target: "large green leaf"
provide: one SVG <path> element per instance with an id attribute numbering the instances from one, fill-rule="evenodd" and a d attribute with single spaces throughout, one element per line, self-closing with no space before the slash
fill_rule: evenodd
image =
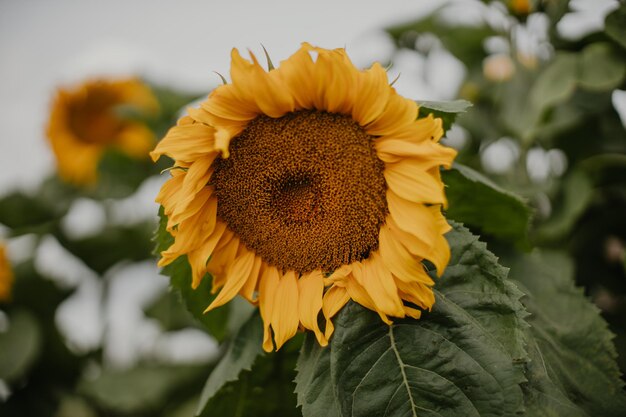
<path id="1" fill-rule="evenodd" d="M 237 379 L 226 383 L 208 402 L 199 416 L 203 417 L 221 417 L 225 416 L 248 417 L 300 417 L 301 415 L 296 405 L 293 380 L 295 376 L 295 366 L 297 354 L 301 339 L 297 337 L 290 341 L 277 352 L 259 356 L 250 370 L 245 370 L 239 373 Z M 261 344 L 261 340 L 254 340 L 255 343 Z"/>
<path id="2" fill-rule="evenodd" d="M 610 43 L 595 43 L 586 47 L 582 52 L 580 59 L 580 69 L 579 82 L 582 88 L 594 91 L 610 91 L 620 86 L 626 74 L 626 62 L 622 55 L 618 54 Z"/>
<path id="3" fill-rule="evenodd" d="M 534 239 L 538 242 L 544 243 L 561 239 L 566 237 L 592 201 L 593 197 L 593 185 L 587 175 L 583 172 L 579 170 L 573 170 L 562 182 L 561 189 L 554 206 L 554 210 L 550 218 L 542 224 L 537 227 L 534 232 Z"/>
<path id="4" fill-rule="evenodd" d="M 605 20 L 605 33 L 618 43 L 624 48 L 626 48 L 626 5 L 622 2 L 619 8 L 608 15 Z"/>
<path id="5" fill-rule="evenodd" d="M 626 397 L 615 360 L 616 354 L 606 322 L 598 315 L 598 309 L 585 298 L 582 289 L 574 287 L 572 277 L 573 265 L 565 255 L 558 253 L 533 254 L 513 257 L 507 260 L 511 267 L 511 275 L 528 296 L 522 300 L 531 314 L 528 320 L 531 325 L 527 338 L 531 355 L 530 370 L 526 373 L 529 381 L 525 387 L 527 407 L 530 415 L 547 416 L 551 415 L 621 417 L 626 409 Z"/>
<path id="6" fill-rule="evenodd" d="M 227 351 L 213 371 L 210 375 L 203 389 L 198 407 L 197 414 L 200 414 L 205 408 L 207 404 L 218 392 L 226 383 L 236 380 L 241 372 L 245 370 L 250 370 L 255 360 L 262 352 L 263 326 L 259 314 L 255 314 L 241 327 L 233 339 L 229 344 Z"/>
<path id="7" fill-rule="evenodd" d="M 455 100 L 453 101 L 418 101 L 419 109 L 418 117 L 423 117 L 433 113 L 434 117 L 442 119 L 444 132 L 448 131 L 459 113 L 465 113 L 472 105 L 469 101 L 463 100 Z"/>
<path id="8" fill-rule="evenodd" d="M 297 362 L 296 390 L 298 401 L 298 406 L 302 406 L 302 414 L 306 417 L 341 417 L 340 408 L 334 393 L 333 387 L 330 383 L 330 348 L 321 348 L 315 338 L 311 333 L 307 333 L 304 343 Z"/>
<path id="9" fill-rule="evenodd" d="M 443 171 L 443 180 L 447 187 L 446 192 L 449 204 L 447 211 L 447 217 L 466 224 L 492 236 L 511 242 L 525 242 L 528 226 L 532 212 L 522 198 L 510 192 L 504 190 L 479 173 L 466 166 L 459 164 L 454 164 L 451 170 Z"/>
<path id="10" fill-rule="evenodd" d="M 40 328 L 38 323 L 31 313 L 26 310 L 15 310 L 9 316 L 8 328 L 5 332 L 0 332 L 0 378 L 9 382 L 13 382 L 26 374 L 37 358 L 42 348 L 42 337 Z"/>
<path id="11" fill-rule="evenodd" d="M 128 226 L 109 226 L 104 230 L 96 235 L 86 237 L 78 239 L 71 239 L 57 227 L 55 231 L 55 236 L 64 247 L 79 258 L 88 266 L 101 275 L 112 266 L 123 260 L 139 261 L 151 258 L 152 254 L 151 236 L 155 225 L 151 220 Z"/>
<path id="12" fill-rule="evenodd" d="M 538 116 L 545 109 L 565 101 L 573 94 L 576 88 L 578 77 L 578 68 L 579 58 L 577 54 L 571 53 L 560 52 L 555 57 L 542 71 L 533 85 L 529 93 L 529 98 L 531 107 L 528 111 L 536 111 Z"/>
<path id="13" fill-rule="evenodd" d="M 354 303 L 349 303 L 335 319 L 336 329 L 327 354 L 318 346 L 305 345 L 298 368 L 303 374 L 297 378 L 299 399 L 305 416 L 318 416 L 333 406 L 333 396 L 326 385 L 331 385 L 339 407 L 338 416 L 513 416 L 523 410 L 523 398 L 520 384 L 524 381 L 523 366 L 527 359 L 523 344 L 525 311 L 519 301 L 521 294 L 512 283 L 506 280 L 506 270 L 478 239 L 460 225 L 447 235 L 452 251 L 450 265 L 435 287 L 436 303 L 431 313 L 425 313 L 421 320 L 398 320 L 391 326 L 384 324 L 376 314 Z"/>
<path id="14" fill-rule="evenodd" d="M 179 391 L 185 390 L 185 386 L 194 386 L 199 377 L 206 372 L 206 367 L 196 366 L 173 366 L 143 365 L 131 369 L 118 371 L 106 369 L 95 379 L 84 379 L 79 384 L 77 390 L 80 394 L 88 398 L 108 415 L 153 415 L 167 404 L 169 399 Z"/>

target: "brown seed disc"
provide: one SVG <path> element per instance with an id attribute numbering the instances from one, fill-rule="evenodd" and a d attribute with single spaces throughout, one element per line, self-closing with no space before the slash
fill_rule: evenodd
<path id="1" fill-rule="evenodd" d="M 293 270 L 303 273 L 318 269 L 329 272 L 345 264 L 365 259 L 378 247 L 379 230 L 388 212 L 386 200 L 386 183 L 383 175 L 384 163 L 377 158 L 371 137 L 353 120 L 348 116 L 318 111 L 300 111 L 276 119 L 261 115 L 252 121 L 242 133 L 230 143 L 230 158 L 215 160 L 212 181 L 218 200 L 218 215 L 239 237 L 242 242 L 268 263 L 284 270 Z"/>

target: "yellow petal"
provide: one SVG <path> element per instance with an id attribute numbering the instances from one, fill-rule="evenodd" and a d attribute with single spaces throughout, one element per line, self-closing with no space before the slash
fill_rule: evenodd
<path id="1" fill-rule="evenodd" d="M 377 253 L 373 253 L 368 260 L 363 262 L 362 275 L 362 280 L 361 284 L 376 306 L 376 310 L 392 316 L 400 317 L 404 317 L 403 304 L 398 295 L 398 291 L 392 275 L 390 271 L 384 264 Z"/>
<path id="2" fill-rule="evenodd" d="M 194 161 L 216 151 L 214 138 L 215 128 L 199 123 L 193 124 L 181 125 L 172 127 L 158 144 L 155 149 L 150 155 L 154 161 L 158 160 L 161 155 L 167 155 L 175 160 Z"/>
<path id="3" fill-rule="evenodd" d="M 378 63 L 374 63 L 372 67 L 368 70 L 358 74 L 357 88 L 352 116 L 361 126 L 365 126 L 380 116 L 387 104 L 391 90 L 385 69 Z"/>
<path id="4" fill-rule="evenodd" d="M 175 206 L 179 199 L 179 192 L 181 191 L 182 185 L 184 179 L 184 175 L 178 175 L 171 178 L 165 182 L 157 196 L 155 201 L 160 204 L 164 207 L 164 212 L 167 216 L 172 212 Z"/>
<path id="5" fill-rule="evenodd" d="M 380 230 L 379 242 L 380 248 L 380 253 L 385 264 L 394 276 L 405 282 L 410 282 L 419 281 L 429 285 L 433 285 L 433 281 L 428 275 L 424 273 L 424 268 L 420 261 L 415 259 L 401 243 L 394 239 L 393 234 L 385 224 Z"/>
<path id="6" fill-rule="evenodd" d="M 418 106 L 414 101 L 403 98 L 392 89 L 387 105 L 381 114 L 373 122 L 366 126 L 367 133 L 374 136 L 383 136 L 387 135 L 391 136 L 396 132 L 400 131 L 413 124 L 417 118 L 418 112 Z"/>
<path id="7" fill-rule="evenodd" d="M 331 320 L 337 313 L 350 299 L 350 297 L 345 287 L 338 286 L 334 285 L 324 293 L 322 310 L 325 318 L 326 318 L 326 325 L 324 335 L 325 339 L 329 340 L 334 330 L 334 327 Z"/>
<path id="8" fill-rule="evenodd" d="M 273 351 L 272 337 L 270 328 L 272 315 L 274 307 L 275 294 L 280 280 L 280 275 L 276 267 L 267 265 L 263 271 L 259 285 L 259 309 L 264 325 L 263 349 L 267 352 Z"/>
<path id="9" fill-rule="evenodd" d="M 211 176 L 211 166 L 216 156 L 215 152 L 212 154 L 199 159 L 193 162 L 185 175 L 181 192 L 181 197 L 176 206 L 175 212 L 183 212 L 195 197 L 196 194 L 206 186 Z"/>
<path id="10" fill-rule="evenodd" d="M 299 109 L 309 109 L 313 108 L 313 99 L 315 95 L 315 90 L 312 82 L 313 78 L 314 63 L 310 55 L 311 47 L 305 44 L 294 54 L 287 59 L 281 62 L 280 66 L 277 70 L 284 81 L 294 99 L 296 108 Z"/>
<path id="11" fill-rule="evenodd" d="M 314 331 L 317 339 L 321 346 L 325 346 L 329 343 L 319 328 L 318 321 L 318 315 L 322 307 L 322 300 L 324 287 L 323 278 L 321 271 L 317 270 L 302 276 L 298 281 L 299 304 L 298 304 L 300 321 L 305 328 Z"/>
<path id="12" fill-rule="evenodd" d="M 192 269 L 192 288 L 196 290 L 207 271 L 206 267 L 209 259 L 215 249 L 216 246 L 220 240 L 226 229 L 226 224 L 222 222 L 218 222 L 214 230 L 206 241 L 198 248 L 188 253 L 188 259 Z"/>
<path id="13" fill-rule="evenodd" d="M 218 295 L 206 309 L 205 313 L 224 304 L 232 299 L 239 291 L 249 276 L 254 264 L 255 256 L 253 252 L 249 251 L 235 260 L 230 266 L 226 274 L 226 281 L 224 286 L 221 290 Z"/>
<path id="14" fill-rule="evenodd" d="M 384 172 L 385 179 L 390 190 L 391 190 L 399 196 L 407 200 L 418 203 L 439 204 L 445 204 L 446 202 L 443 183 L 438 179 L 416 160 L 410 159 L 405 159 L 393 164 L 386 164 Z"/>
<path id="15" fill-rule="evenodd" d="M 213 292 L 215 292 L 222 286 L 225 281 L 227 268 L 236 259 L 240 244 L 240 241 L 236 236 L 231 239 L 229 239 L 227 244 L 220 248 L 221 241 L 220 241 L 207 265 L 207 271 L 214 276 L 213 287 Z M 225 240 L 229 237 L 226 231 L 220 239 Z"/>
<path id="16" fill-rule="evenodd" d="M 293 99 L 287 87 L 281 83 L 280 78 L 277 74 L 269 74 L 265 72 L 252 53 L 250 53 L 253 63 L 250 63 L 242 58 L 237 50 L 234 48 L 231 55 L 232 59 L 231 75 L 233 80 L 233 85 L 237 87 L 241 95 L 245 97 L 253 96 L 252 97 L 263 114 L 276 118 L 294 110 L 294 104 Z"/>
<path id="17" fill-rule="evenodd" d="M 410 202 L 400 197 L 392 191 L 387 190 L 387 200 L 390 216 L 398 227 L 404 231 L 411 234 L 430 249 L 433 245 L 437 234 L 436 225 L 430 212 L 426 207 L 421 204 Z"/>
<path id="18" fill-rule="evenodd" d="M 449 168 L 457 153 L 455 150 L 430 141 L 425 141 L 418 143 L 414 143 L 404 140 L 392 138 L 381 138 L 374 141 L 374 145 L 376 149 L 378 157 L 385 162 L 389 163 L 393 163 L 401 161 L 407 158 L 413 158 L 417 164 L 427 169 L 437 166 L 442 166 Z"/>
<path id="19" fill-rule="evenodd" d="M 331 51 L 317 48 L 318 56 L 314 69 L 314 79 L 316 86 L 316 94 L 314 98 L 314 104 L 317 109 L 324 110 L 335 113 L 350 114 L 353 108 L 357 73 L 356 69 L 342 49 L 332 50 Z"/>
<path id="20" fill-rule="evenodd" d="M 357 279 L 352 275 L 346 282 L 346 288 L 350 296 L 354 301 L 371 310 L 377 312 L 382 320 L 387 324 L 392 324 L 385 313 L 377 309 L 375 304 L 370 296 L 366 290 L 359 284 Z M 362 274 L 362 268 L 354 268 L 353 275 L 358 275 Z"/>
<path id="21" fill-rule="evenodd" d="M 240 294 L 252 304 L 256 304 L 258 300 L 254 296 L 254 294 L 257 289 L 257 284 L 259 280 L 261 272 L 263 261 L 259 256 L 255 256 L 254 264 L 249 276 L 244 285 L 240 290 Z"/>
<path id="22" fill-rule="evenodd" d="M 408 283 L 400 280 L 396 280 L 396 284 L 403 299 L 412 303 L 424 309 L 431 309 L 435 301 L 434 293 L 431 287 L 420 283 L 421 282 L 412 282 Z"/>
<path id="23" fill-rule="evenodd" d="M 289 271 L 281 277 L 274 296 L 274 305 L 272 311 L 271 325 L 274 333 L 274 338 L 276 345 L 276 350 L 280 349 L 284 343 L 296 334 L 299 323 L 298 301 L 299 299 L 297 279 L 294 271 Z"/>

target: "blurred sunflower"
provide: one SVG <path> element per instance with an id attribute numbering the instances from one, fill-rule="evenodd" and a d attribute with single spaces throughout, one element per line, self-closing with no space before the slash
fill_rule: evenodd
<path id="1" fill-rule="evenodd" d="M 0 302 L 6 302 L 10 300 L 11 296 L 12 287 L 14 278 L 13 273 L 6 254 L 6 249 L 4 244 L 0 243 Z"/>
<path id="2" fill-rule="evenodd" d="M 47 129 L 47 135 L 56 158 L 59 175 L 63 180 L 78 185 L 93 184 L 97 179 L 97 166 L 104 152 L 109 148 L 115 148 L 134 158 L 143 158 L 154 145 L 155 139 L 153 134 L 143 123 L 123 117 L 123 112 L 151 114 L 158 108 L 158 103 L 149 88 L 137 79 L 125 79 L 123 80 L 95 80 L 86 82 L 72 89 L 59 89 L 53 102 Z"/>
<path id="3" fill-rule="evenodd" d="M 331 319 L 350 298 L 376 312 L 389 324 L 389 316 L 420 318 L 420 309 L 430 309 L 434 302 L 431 277 L 427 274 L 421 260 L 431 260 L 440 275 L 449 261 L 449 248 L 443 235 L 450 229 L 440 210 L 446 202 L 439 166 L 449 167 L 457 152 L 437 144 L 442 135 L 441 120 L 430 117 L 418 119 L 417 103 L 399 96 L 389 84 L 386 71 L 377 63 L 364 72 L 354 66 L 343 49 L 328 50 L 305 44 L 293 56 L 266 72 L 251 53 L 251 61 L 243 59 L 235 48 L 232 53 L 231 82 L 215 89 L 199 109 L 190 108 L 150 155 L 156 160 L 166 154 L 176 161 L 156 200 L 164 207 L 168 230 L 174 237 L 174 243 L 161 254 L 160 267 L 186 254 L 193 270 L 192 287 L 197 287 L 207 271 L 213 275 L 213 292 L 220 291 L 206 311 L 224 304 L 238 294 L 259 305 L 264 324 L 264 349 L 268 351 L 279 348 L 301 328 L 313 330 L 320 344 L 325 346 L 334 329 Z M 327 321 L 323 333 L 318 324 L 320 310 Z"/>

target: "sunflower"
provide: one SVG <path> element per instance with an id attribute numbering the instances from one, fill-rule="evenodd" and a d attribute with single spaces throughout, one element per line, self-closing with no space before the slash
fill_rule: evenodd
<path id="1" fill-rule="evenodd" d="M 164 154 L 175 160 L 170 177 L 155 200 L 163 206 L 173 244 L 161 254 L 160 267 L 186 254 L 192 269 L 192 287 L 197 287 L 207 272 L 213 275 L 212 289 L 217 295 L 206 311 L 224 304 L 238 294 L 259 306 L 264 325 L 264 350 L 278 349 L 300 329 L 313 330 L 320 344 L 325 346 L 333 331 L 332 317 L 351 299 L 376 312 L 389 324 L 392 317 L 420 317 L 420 309 L 430 309 L 434 302 L 433 281 L 421 261 L 430 260 L 440 275 L 449 261 L 449 247 L 443 235 L 450 229 L 441 211 L 446 202 L 439 166 L 449 167 L 457 152 L 438 143 L 443 133 L 441 120 L 430 116 L 418 119 L 418 104 L 399 95 L 389 83 L 385 69 L 378 62 L 363 72 L 354 66 L 343 49 L 328 50 L 305 44 L 278 68 L 265 71 L 251 52 L 251 62 L 232 50 L 231 83 L 216 88 L 198 108 L 190 108 L 150 155 L 155 161 Z M 320 313 L 326 321 L 323 331 L 318 324 Z"/>
<path id="2" fill-rule="evenodd" d="M 5 302 L 10 300 L 12 287 L 14 278 L 13 273 L 6 254 L 6 249 L 4 244 L 0 243 L 0 302 Z"/>
<path id="3" fill-rule="evenodd" d="M 106 149 L 113 147 L 132 157 L 143 158 L 154 145 L 155 138 L 151 131 L 142 123 L 123 118 L 120 114 L 124 109 L 135 112 L 146 113 L 154 113 L 158 107 L 157 101 L 148 87 L 137 79 L 125 79 L 121 80 L 96 80 L 88 81 L 72 89 L 59 89 L 53 102 L 47 129 L 47 135 L 56 158 L 59 175 L 66 181 L 78 185 L 93 184 L 97 179 L 97 166 Z"/>

